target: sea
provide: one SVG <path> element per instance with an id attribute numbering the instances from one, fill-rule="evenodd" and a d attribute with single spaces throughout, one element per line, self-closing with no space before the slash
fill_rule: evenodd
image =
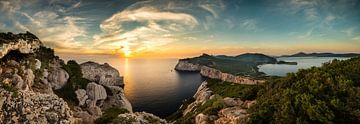
<path id="1" fill-rule="evenodd" d="M 121 76 L 124 76 L 125 89 L 125 94 L 133 106 L 133 110 L 138 112 L 145 111 L 164 118 L 164 117 L 168 116 L 174 112 L 180 107 L 184 100 L 192 97 L 200 85 L 205 79 L 199 73 L 193 72 L 178 72 L 173 69 L 179 60 L 176 58 L 122 58 L 116 56 L 98 55 L 93 55 L 71 56 L 68 55 L 60 57 L 66 61 L 71 60 L 75 60 L 80 63 L 88 61 L 92 61 L 100 63 L 108 63 L 119 71 Z M 282 57 L 276 59 L 280 60 L 299 63 L 296 65 L 289 65 L 267 64 L 259 66 L 259 71 L 265 72 L 267 75 L 284 76 L 288 73 L 295 72 L 299 69 L 305 69 L 314 66 L 321 66 L 322 63 L 329 62 L 334 59 L 344 60 L 350 58 L 322 57 Z"/>

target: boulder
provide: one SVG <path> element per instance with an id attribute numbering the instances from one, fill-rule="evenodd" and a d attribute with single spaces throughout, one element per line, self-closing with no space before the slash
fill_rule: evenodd
<path id="1" fill-rule="evenodd" d="M 207 124 L 211 123 L 208 116 L 201 113 L 199 114 L 195 117 L 195 123 L 198 124 Z"/>
<path id="2" fill-rule="evenodd" d="M 33 73 L 34 72 L 30 69 L 26 69 L 25 71 L 24 69 L 24 81 L 28 90 L 28 88 L 32 89 L 31 88 L 34 82 L 35 76 Z"/>
<path id="3" fill-rule="evenodd" d="M 75 91 L 77 98 L 79 102 L 79 106 L 83 106 L 88 98 L 86 90 L 82 89 L 79 89 Z"/>
<path id="4" fill-rule="evenodd" d="M 102 86 L 93 82 L 92 82 L 88 84 L 86 88 L 86 91 L 89 98 L 95 101 L 99 100 L 103 100 L 106 99 L 107 96 L 105 88 Z"/>
<path id="5" fill-rule="evenodd" d="M 137 112 L 133 113 L 127 113 L 121 114 L 117 117 L 120 119 L 116 119 L 114 123 L 119 124 L 168 124 L 168 122 L 167 121 L 156 116 L 152 114 L 144 112 Z"/>
<path id="6" fill-rule="evenodd" d="M 22 77 L 17 74 L 14 74 L 12 77 L 11 81 L 12 83 L 10 84 L 16 84 L 15 87 L 15 88 L 19 90 L 23 90 L 25 86 L 24 79 L 23 81 Z"/>
<path id="7" fill-rule="evenodd" d="M 67 82 L 69 78 L 69 74 L 63 69 L 61 68 L 54 68 L 49 74 L 47 78 L 51 87 L 56 90 L 62 88 Z"/>
<path id="8" fill-rule="evenodd" d="M 113 95 L 109 95 L 108 93 L 108 97 L 105 101 L 102 107 L 100 107 L 104 110 L 109 109 L 107 108 L 118 107 L 124 108 L 126 109 L 130 112 L 132 112 L 132 106 L 131 104 L 126 97 L 125 98 L 124 92 L 122 88 L 118 86 L 109 86 L 111 87 L 107 87 L 111 90 L 112 94 Z"/>
<path id="9" fill-rule="evenodd" d="M 222 100 L 224 100 L 225 105 L 230 107 L 237 106 L 242 106 L 244 102 L 239 98 L 234 98 L 226 97 Z"/>
<path id="10" fill-rule="evenodd" d="M 87 112 L 88 110 L 89 114 L 91 114 L 94 119 L 96 119 L 100 117 L 101 117 L 102 113 L 101 108 L 100 108 L 97 106 L 94 106 L 87 108 Z"/>
<path id="11" fill-rule="evenodd" d="M 93 116 L 91 116 L 88 112 L 84 111 L 77 111 L 79 112 L 74 112 L 74 117 L 79 118 L 81 119 L 78 121 L 81 121 L 77 123 L 81 124 L 94 124 L 94 120 L 95 120 Z"/>
<path id="12" fill-rule="evenodd" d="M 41 61 L 37 59 L 35 59 L 35 69 L 40 69 L 41 67 Z"/>
<path id="13" fill-rule="evenodd" d="M 221 110 L 220 110 L 218 114 L 220 118 L 215 121 L 215 124 L 222 124 L 226 123 L 237 124 L 241 124 L 247 122 L 249 114 L 248 115 L 246 109 L 244 109 L 240 107 L 228 107 L 230 108 L 225 108 Z"/>
<path id="14" fill-rule="evenodd" d="M 100 64 L 93 62 L 85 62 L 87 63 L 80 64 L 83 75 L 83 78 L 87 79 L 94 82 L 97 82 L 102 85 L 107 86 L 123 86 L 123 77 L 120 77 L 120 75 L 118 71 L 117 70 L 106 63 L 104 64 Z"/>

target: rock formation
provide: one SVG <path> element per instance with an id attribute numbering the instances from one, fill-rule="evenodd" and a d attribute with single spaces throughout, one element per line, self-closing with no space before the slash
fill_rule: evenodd
<path id="1" fill-rule="evenodd" d="M 133 113 L 129 113 L 121 114 L 118 116 L 118 120 L 115 121 L 115 123 L 120 124 L 168 124 L 168 122 L 167 121 L 156 116 L 152 114 L 144 112 L 137 112 Z"/>
<path id="2" fill-rule="evenodd" d="M 261 84 L 265 82 L 265 80 L 261 80 L 251 79 L 247 77 L 241 76 L 237 76 L 232 74 L 221 72 L 221 71 L 210 67 L 197 64 L 193 64 L 185 60 L 179 60 L 175 68 L 175 70 L 182 71 L 191 71 L 200 72 L 200 73 L 202 76 L 214 79 L 219 79 L 223 81 L 241 84 L 245 84 L 254 85 Z"/>
<path id="3" fill-rule="evenodd" d="M 54 94 L 45 94 L 37 93 L 30 91 L 26 91 L 10 92 L 0 88 L 0 118 L 1 122 L 8 123 L 42 123 L 56 123 L 69 124 L 75 122 L 73 117 L 72 112 L 65 101 Z"/>
<path id="4" fill-rule="evenodd" d="M 19 50 L 21 54 L 22 53 L 26 54 L 31 53 L 33 53 L 35 48 L 36 49 L 39 48 L 42 44 L 38 38 L 34 35 L 28 32 L 23 34 L 22 33 L 18 34 L 6 33 L 0 33 L 0 58 L 4 57 L 6 54 L 12 50 Z"/>
<path id="5" fill-rule="evenodd" d="M 207 87 L 207 83 L 205 80 L 200 86 L 194 96 L 195 101 L 189 104 L 183 111 L 183 117 L 188 115 L 191 114 L 196 114 L 193 116 L 195 116 L 194 120 L 196 124 L 207 124 L 211 123 L 220 124 L 229 124 L 227 123 L 236 124 L 240 124 L 245 123 L 247 122 L 249 118 L 248 119 L 249 114 L 247 113 L 247 109 L 251 106 L 257 102 L 255 101 L 243 101 L 239 98 L 234 98 L 226 97 L 220 100 L 224 103 L 225 107 L 218 111 L 217 114 L 212 115 L 208 115 L 204 113 L 198 112 L 198 109 L 207 102 L 215 98 L 215 94 Z"/>
<path id="6" fill-rule="evenodd" d="M 83 72 L 83 77 L 91 81 L 97 82 L 102 85 L 107 86 L 123 86 L 123 77 L 120 77 L 120 75 L 118 71 L 117 70 L 106 63 L 101 65 L 93 62 L 88 62 L 81 64 L 82 74 Z"/>

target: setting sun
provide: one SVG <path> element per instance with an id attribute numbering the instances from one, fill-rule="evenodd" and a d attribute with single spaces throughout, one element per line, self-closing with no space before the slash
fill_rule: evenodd
<path id="1" fill-rule="evenodd" d="M 131 51 L 125 51 L 124 53 L 124 57 L 128 58 L 131 57 Z"/>

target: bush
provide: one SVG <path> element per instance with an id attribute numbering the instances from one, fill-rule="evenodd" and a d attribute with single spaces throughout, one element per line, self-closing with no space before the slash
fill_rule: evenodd
<path id="1" fill-rule="evenodd" d="M 112 107 L 114 108 L 110 108 L 106 110 L 105 111 L 101 117 L 97 119 L 96 119 L 95 123 L 98 124 L 105 124 L 117 122 L 115 121 L 120 119 L 119 118 L 118 115 L 121 114 L 128 113 L 130 112 L 126 109 L 117 107 Z"/>
<path id="2" fill-rule="evenodd" d="M 309 69 L 301 70 L 296 73 L 290 73 L 285 77 L 269 82 L 264 90 L 262 95 L 257 99 L 257 104 L 250 108 L 251 115 L 250 123 L 360 123 L 360 89 L 359 85 L 360 81 L 360 57 L 354 58 L 344 61 L 335 60 L 330 63 L 326 63 L 321 67 L 314 67 Z"/>
<path id="3" fill-rule="evenodd" d="M 226 82 L 220 81 L 222 80 L 213 79 L 209 79 L 207 80 L 208 84 L 207 85 L 210 89 L 210 90 L 214 92 L 214 94 L 218 94 L 223 97 L 236 97 L 241 99 L 242 100 L 254 100 L 257 96 L 258 92 L 264 87 L 260 85 L 252 85 L 238 84 Z"/>

